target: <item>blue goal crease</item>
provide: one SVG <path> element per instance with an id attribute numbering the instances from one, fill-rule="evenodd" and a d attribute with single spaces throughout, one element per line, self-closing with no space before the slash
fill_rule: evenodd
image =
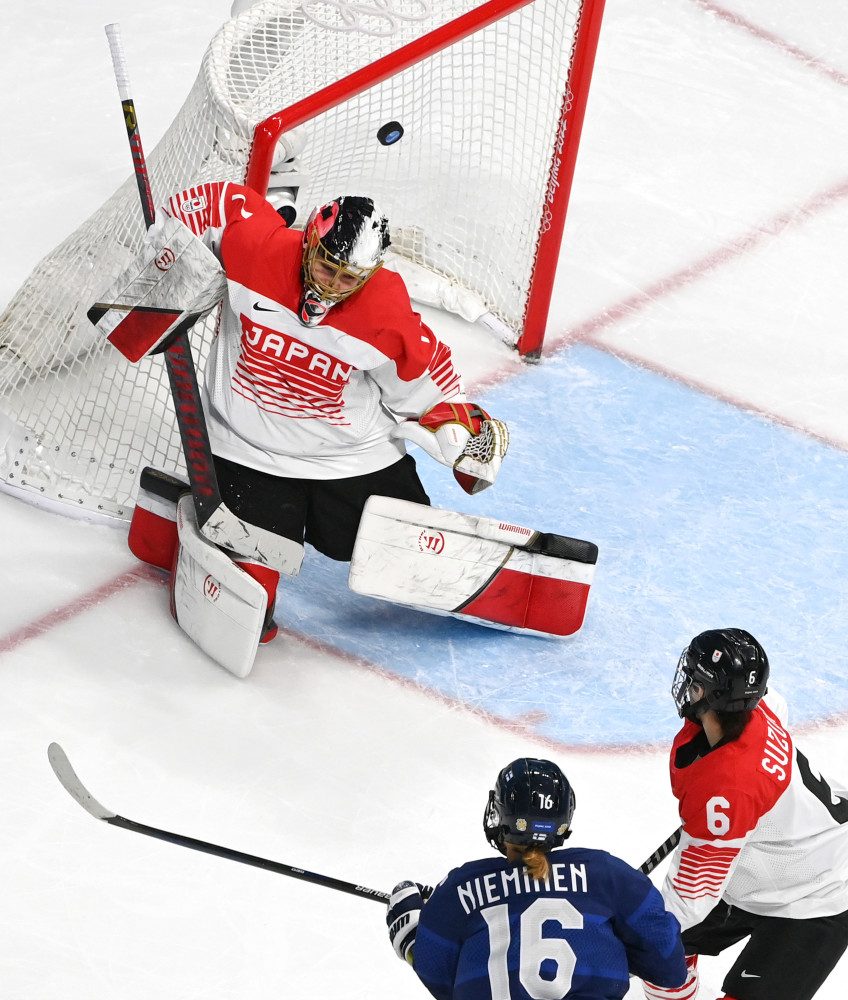
<path id="1" fill-rule="evenodd" d="M 758 637 L 770 656 L 773 684 L 788 698 L 794 723 L 824 718 L 848 708 L 848 684 L 840 639 L 848 605 L 848 510 L 848 455 L 821 443 L 582 344 L 526 370 L 482 401 L 511 428 L 511 446 L 495 487 L 472 498 L 463 493 L 448 471 L 416 450 L 418 470 L 435 506 L 475 513 L 595 542 L 601 551 L 583 630 L 563 640 L 523 636 L 415 611 L 356 595 L 347 589 L 347 565 L 331 562 L 310 549 L 300 576 L 281 587 L 278 616 L 286 626 L 462 702 L 507 720 L 534 718 L 539 735 L 570 745 L 642 745 L 670 738 L 679 724 L 668 692 L 679 653 L 689 639 L 703 629 L 722 626 L 744 627 Z"/>

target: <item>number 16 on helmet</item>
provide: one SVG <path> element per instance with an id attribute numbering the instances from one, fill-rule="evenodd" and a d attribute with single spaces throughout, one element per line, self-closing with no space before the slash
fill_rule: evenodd
<path id="1" fill-rule="evenodd" d="M 567 779 L 558 766 L 551 761 L 533 758 L 520 758 L 507 765 L 499 774 L 494 788 L 490 792 L 484 815 L 484 831 L 490 844 L 503 855 L 507 844 L 519 846 L 537 846 L 546 851 L 560 846 L 571 834 L 570 826 L 575 806 L 575 795 Z"/>

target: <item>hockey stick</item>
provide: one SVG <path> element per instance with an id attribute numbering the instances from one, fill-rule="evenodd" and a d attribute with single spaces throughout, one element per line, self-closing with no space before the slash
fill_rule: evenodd
<path id="1" fill-rule="evenodd" d="M 48 759 L 55 774 L 65 789 L 90 815 L 111 825 L 142 834 L 180 846 L 313 883 L 385 904 L 389 901 L 389 894 L 331 877 L 310 872 L 300 868 L 251 855 L 235 850 L 142 824 L 119 815 L 107 809 L 96 800 L 80 781 L 61 746 L 54 742 L 48 746 Z"/>
<path id="2" fill-rule="evenodd" d="M 682 832 L 682 827 L 680 827 L 644 861 L 639 870 L 647 875 L 654 870 L 674 849 L 680 841 Z"/>
<path id="3" fill-rule="evenodd" d="M 215 472 L 208 432 L 202 409 L 196 371 L 187 333 L 198 317 L 190 316 L 177 328 L 168 347 L 163 352 L 199 527 L 204 536 L 219 546 L 290 575 L 298 574 L 303 556 L 303 545 L 240 519 L 223 503 Z M 113 23 L 105 26 L 127 132 L 145 225 L 148 230 L 155 222 L 155 209 L 130 86 L 128 70 L 121 41 L 119 24 Z"/>
<path id="4" fill-rule="evenodd" d="M 390 897 L 387 893 L 256 856 L 136 822 L 105 808 L 82 783 L 61 746 L 53 741 L 48 748 L 48 760 L 57 778 L 65 789 L 91 816 L 108 824 L 194 850 L 259 868 L 383 903 L 388 903 Z M 680 840 L 682 828 L 678 828 L 640 867 L 640 871 L 648 875 L 674 848 Z"/>

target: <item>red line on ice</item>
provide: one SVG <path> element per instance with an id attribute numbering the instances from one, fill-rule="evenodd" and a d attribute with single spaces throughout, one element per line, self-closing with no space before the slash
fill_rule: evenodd
<path id="1" fill-rule="evenodd" d="M 516 735 L 525 737 L 558 753 L 597 755 L 601 753 L 634 755 L 666 753 L 668 748 L 666 742 L 631 744 L 568 744 L 540 734 L 534 729 L 532 717 L 529 724 L 519 719 L 505 719 L 476 706 L 452 697 L 372 662 L 355 654 L 347 652 L 311 636 L 292 630 L 280 627 L 279 632 L 319 652 L 324 653 L 389 682 L 435 701 L 448 708 L 470 714 L 484 723 Z"/>
<path id="2" fill-rule="evenodd" d="M 139 565 L 92 590 L 79 596 L 66 604 L 46 614 L 37 620 L 23 626 L 0 638 L 0 654 L 8 652 L 93 608 L 108 600 L 116 594 L 133 586 L 144 580 L 152 579 L 159 574 L 151 567 Z"/>
<path id="3" fill-rule="evenodd" d="M 699 260 L 661 279 L 644 289 L 620 301 L 580 324 L 559 334 L 546 337 L 543 355 L 551 354 L 572 344 L 582 342 L 659 374 L 744 410 L 757 413 L 773 422 L 790 428 L 840 450 L 848 450 L 846 443 L 832 439 L 765 409 L 684 376 L 634 352 L 604 343 L 598 336 L 622 319 L 637 314 L 658 301 L 703 278 L 791 228 L 804 223 L 848 197 L 848 177 L 816 194 L 800 205 L 777 214 L 759 226 L 736 238 Z M 503 378 L 495 375 L 490 381 L 494 385 Z"/>
<path id="4" fill-rule="evenodd" d="M 848 177 L 816 194 L 800 205 L 779 213 L 759 226 L 731 240 L 723 246 L 697 261 L 663 278 L 646 288 L 628 297 L 574 328 L 545 341 L 546 353 L 574 342 L 591 341 L 595 336 L 621 319 L 639 312 L 651 304 L 691 284 L 797 225 L 803 224 L 848 196 Z"/>
<path id="5" fill-rule="evenodd" d="M 608 745 L 598 744 L 574 745 L 566 744 L 541 735 L 535 731 L 532 722 L 504 719 L 477 707 L 453 698 L 365 659 L 308 635 L 291 629 L 280 627 L 280 634 L 288 636 L 306 646 L 394 684 L 435 701 L 449 708 L 465 712 L 488 724 L 516 735 L 525 736 L 554 751 L 576 753 L 655 753 L 665 749 L 662 744 Z M 117 594 L 145 581 L 149 581 L 164 585 L 167 579 L 162 572 L 150 566 L 140 564 L 89 592 L 81 595 L 35 621 L 23 626 L 0 638 L 0 654 L 11 651 L 109 600 Z"/>
<path id="6" fill-rule="evenodd" d="M 461 711 L 511 734 L 525 737 L 558 753 L 623 755 L 666 753 L 667 746 L 665 742 L 634 744 L 570 744 L 542 735 L 535 730 L 533 718 L 505 719 L 483 709 L 449 696 L 354 654 L 347 652 L 304 633 L 281 627 L 280 632 L 310 648 L 434 701 L 450 709 Z M 117 594 L 145 581 L 166 584 L 166 577 L 156 568 L 141 564 L 36 620 L 0 638 L 0 654 L 8 652 L 103 603 Z M 838 727 L 848 721 L 848 711 L 800 725 L 799 731 L 814 731 L 822 727 Z"/>
<path id="7" fill-rule="evenodd" d="M 776 34 L 709 0 L 691 0 L 698 6 L 730 24 L 743 29 L 755 37 L 772 45 L 784 53 L 794 58 L 843 86 L 848 86 L 848 75 L 830 66 L 822 60 Z"/>

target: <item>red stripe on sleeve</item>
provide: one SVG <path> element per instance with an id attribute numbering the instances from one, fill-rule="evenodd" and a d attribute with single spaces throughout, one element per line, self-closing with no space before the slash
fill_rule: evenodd
<path id="1" fill-rule="evenodd" d="M 681 897 L 691 899 L 707 896 L 718 898 L 729 873 L 733 861 L 739 853 L 739 848 L 722 848 L 708 845 L 686 847 L 681 854 L 678 871 L 673 880 L 673 884 Z"/>
<path id="2" fill-rule="evenodd" d="M 219 228 L 222 224 L 220 209 L 220 196 L 226 182 L 214 182 L 191 187 L 173 196 L 167 204 L 166 211 L 187 226 L 195 236 L 201 237 L 208 228 Z"/>

